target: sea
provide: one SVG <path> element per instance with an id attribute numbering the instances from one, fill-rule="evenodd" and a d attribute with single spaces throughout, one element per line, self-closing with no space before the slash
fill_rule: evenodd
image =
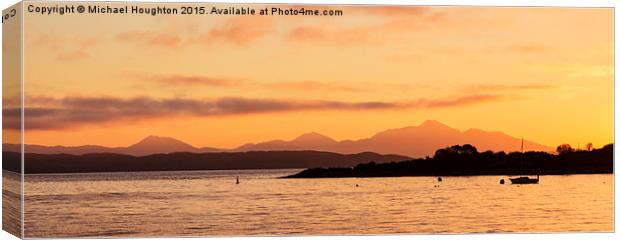
<path id="1" fill-rule="evenodd" d="M 539 185 L 511 185 L 507 176 L 442 177 L 441 182 L 435 177 L 337 178 L 307 179 L 284 179 L 280 177 L 296 173 L 302 169 L 248 170 L 55 174 L 29 174 L 24 177 L 24 232 L 26 238 L 51 237 L 155 237 L 236 236 L 419 234 L 450 233 L 529 233 L 614 232 L 614 174 L 593 174 L 542 176 Z M 4 211 L 14 211 L 9 216 L 18 217 L 19 175 L 4 170 L 3 177 Z M 507 184 L 499 184 L 500 179 L 505 179 Z"/>

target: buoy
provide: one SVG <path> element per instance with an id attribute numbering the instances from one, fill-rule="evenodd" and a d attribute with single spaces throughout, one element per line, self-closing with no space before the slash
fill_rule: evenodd
<path id="1" fill-rule="evenodd" d="M 440 182 L 442 181 L 442 178 L 440 177 L 439 176 L 437 180 Z"/>
<path id="2" fill-rule="evenodd" d="M 236 180 L 236 184 L 237 184 L 241 183 L 239 182 L 239 178 L 237 175 Z"/>
<path id="3" fill-rule="evenodd" d="M 505 180 L 504 179 L 500 179 L 499 183 L 502 184 L 506 183 L 505 182 Z"/>
<path id="4" fill-rule="evenodd" d="M 358 183 L 357 185 L 356 183 L 355 187 L 359 187 Z"/>

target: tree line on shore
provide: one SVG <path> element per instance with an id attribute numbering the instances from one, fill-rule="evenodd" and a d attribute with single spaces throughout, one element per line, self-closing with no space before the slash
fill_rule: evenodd
<path id="1" fill-rule="evenodd" d="M 350 177 L 375 177 L 398 176 L 445 176 L 468 175 L 536 175 L 565 174 L 613 173 L 613 144 L 609 144 L 599 149 L 594 149 L 590 147 L 585 150 L 576 150 L 565 144 L 558 146 L 556 154 L 532 151 L 528 152 L 513 152 L 507 153 L 502 151 L 498 152 L 488 151 L 480 152 L 473 146 L 469 144 L 451 146 L 437 150 L 433 157 L 429 157 L 404 161 L 378 164 L 374 162 L 360 164 L 351 168 L 314 168 L 305 170 L 297 174 L 287 177 L 294 178 Z"/>

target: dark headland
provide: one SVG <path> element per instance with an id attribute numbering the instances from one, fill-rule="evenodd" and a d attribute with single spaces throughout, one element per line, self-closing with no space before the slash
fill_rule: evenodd
<path id="1" fill-rule="evenodd" d="M 462 146 L 458 145 L 437 150 L 433 157 L 420 158 L 416 159 L 404 156 L 379 154 L 371 152 L 352 154 L 343 154 L 319 151 L 260 151 L 203 153 L 180 152 L 139 156 L 113 153 L 57 154 L 26 153 L 24 157 L 25 173 L 29 174 L 50 173 L 126 172 L 153 171 L 233 170 L 248 169 L 288 169 L 297 168 L 308 169 L 287 178 L 325 178 L 350 177 L 422 176 L 490 175 L 547 174 L 568 174 L 613 173 L 613 143 L 599 149 L 594 149 L 587 151 L 576 151 L 572 149 L 562 149 L 558 155 L 544 152 L 479 152 L 471 145 L 467 144 Z M 18 152 L 3 151 L 2 169 L 15 172 L 21 172 L 21 158 Z"/>
<path id="2" fill-rule="evenodd" d="M 410 176 L 457 176 L 480 175 L 550 175 L 573 174 L 608 174 L 613 173 L 613 144 L 609 144 L 599 149 L 583 150 L 575 150 L 563 145 L 558 147 L 558 154 L 552 154 L 544 152 L 514 152 L 508 153 L 487 151 L 479 153 L 474 146 L 467 144 L 462 146 L 458 145 L 437 150 L 432 158 L 430 157 L 397 162 L 381 163 L 372 162 L 361 164 L 351 168 L 311 168 L 284 178 L 331 178 L 354 177 L 387 177 Z"/>
<path id="3" fill-rule="evenodd" d="M 388 162 L 396 162 L 408 160 L 412 158 L 396 155 L 385 155 L 368 152 L 353 154 L 344 154 L 316 151 L 251 151 L 247 152 L 229 152 L 207 153 L 178 152 L 165 154 L 155 154 L 144 156 L 134 156 L 125 154 L 107 153 L 92 153 L 76 155 L 70 154 L 48 154 L 26 153 L 24 157 L 25 173 L 29 174 L 52 173 L 78 173 L 101 172 L 128 172 L 151 171 L 182 171 L 205 170 L 230 170 L 253 169 L 281 169 L 325 167 L 351 167 L 363 163 L 367 163 L 372 161 L 381 163 Z M 21 162 L 20 154 L 16 152 L 4 151 L 2 159 L 3 170 L 21 172 Z"/>

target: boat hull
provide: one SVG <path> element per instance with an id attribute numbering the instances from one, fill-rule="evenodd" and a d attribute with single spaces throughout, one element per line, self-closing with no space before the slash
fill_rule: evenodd
<path id="1" fill-rule="evenodd" d="M 511 183 L 514 184 L 537 184 L 539 183 L 539 179 L 537 178 L 535 179 L 527 177 L 521 177 L 517 178 L 510 178 Z"/>

